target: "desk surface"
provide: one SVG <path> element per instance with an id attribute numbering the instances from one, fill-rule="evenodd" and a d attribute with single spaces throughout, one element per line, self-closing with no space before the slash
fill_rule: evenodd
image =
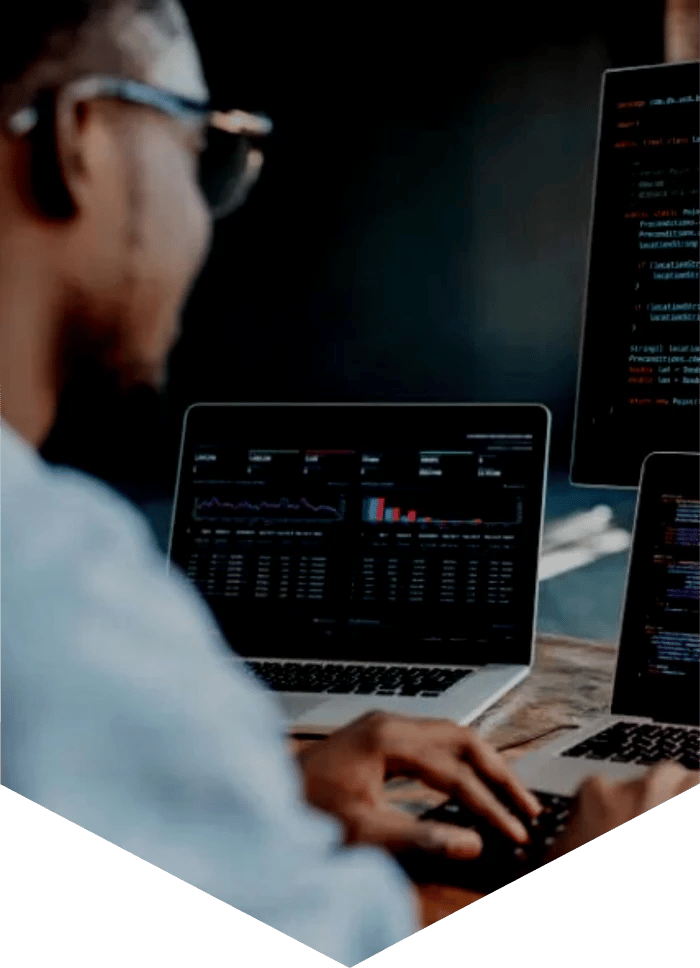
<path id="1" fill-rule="evenodd" d="M 490 708 L 472 724 L 511 760 L 544 744 L 560 734 L 560 730 L 581 725 L 592 718 L 606 713 L 609 708 L 617 649 L 613 644 L 539 634 L 537 640 L 535 665 L 529 677 Z M 420 885 L 425 923 L 430 924 L 480 898 L 482 894 L 460 888 L 437 884 Z M 400 807 L 415 815 L 443 801 L 445 796 L 415 781 L 397 779 L 388 784 L 390 799 Z"/>

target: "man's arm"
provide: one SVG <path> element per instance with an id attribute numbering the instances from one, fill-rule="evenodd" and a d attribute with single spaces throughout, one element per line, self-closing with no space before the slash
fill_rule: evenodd
<path id="1" fill-rule="evenodd" d="M 184 577 L 165 575 L 165 562 L 156 554 L 138 517 L 115 500 L 67 482 L 61 495 L 29 494 L 31 521 L 22 521 L 23 509 L 3 506 L 3 542 L 14 554 L 3 558 L 3 782 L 10 788 L 163 869 L 345 964 L 355 964 L 412 933 L 418 925 L 412 888 L 396 864 L 380 850 L 368 847 L 344 848 L 341 824 L 304 803 L 297 767 L 285 752 L 282 724 L 273 697 L 242 675 L 232 654 L 214 630 L 211 615 Z"/>
<path id="2" fill-rule="evenodd" d="M 479 855 L 482 845 L 476 832 L 453 825 L 420 820 L 390 805 L 383 783 L 387 774 L 415 777 L 459 799 L 517 842 L 528 835 L 510 811 L 533 816 L 539 811 L 536 799 L 524 789 L 498 753 L 468 728 L 445 721 L 373 713 L 349 725 L 307 750 L 300 758 L 308 800 L 343 821 L 347 841 L 380 844 L 397 856 L 416 848 L 467 861 Z M 549 853 L 548 859 L 557 858 L 699 783 L 698 775 L 672 762 L 655 766 L 645 776 L 632 782 L 612 783 L 595 776 L 582 785 L 568 827 Z"/>

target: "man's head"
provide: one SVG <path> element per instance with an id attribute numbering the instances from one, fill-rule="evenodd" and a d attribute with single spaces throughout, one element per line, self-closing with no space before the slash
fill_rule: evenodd
<path id="1" fill-rule="evenodd" d="M 112 98 L 80 98 L 71 94 L 71 81 L 95 74 L 137 79 L 200 102 L 208 96 L 196 47 L 177 0 L 26 0 L 16 8 L 12 28 L 4 30 L 0 44 L 0 326 L 8 369 L 2 375 L 5 410 L 14 416 L 13 399 L 27 392 L 22 382 L 52 381 L 57 395 L 65 378 L 88 360 L 126 388 L 140 383 L 158 387 L 164 378 L 167 355 L 177 335 L 179 312 L 208 251 L 212 222 L 197 180 L 202 131 L 152 108 Z M 8 118 L 43 96 L 50 108 L 32 132 L 15 134 L 7 129 Z"/>

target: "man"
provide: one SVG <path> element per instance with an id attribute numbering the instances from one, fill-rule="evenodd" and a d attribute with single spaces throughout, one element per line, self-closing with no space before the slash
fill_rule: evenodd
<path id="1" fill-rule="evenodd" d="M 473 832 L 415 820 L 388 806 L 382 783 L 391 772 L 419 776 L 438 789 L 459 795 L 518 842 L 528 836 L 514 811 L 537 813 L 539 806 L 492 749 L 470 730 L 450 723 L 370 715 L 323 741 L 298 763 L 285 755 L 283 728 L 273 698 L 233 668 L 227 646 L 215 636 L 210 614 L 183 576 L 168 576 L 136 511 L 95 480 L 44 464 L 35 452 L 50 430 L 65 377 L 89 362 L 124 386 L 162 384 L 167 354 L 177 336 L 179 310 L 208 250 L 212 220 L 197 179 L 207 112 L 196 107 L 208 98 L 198 56 L 181 8 L 170 0 L 49 0 L 18 7 L 12 31 L 4 31 L 0 66 L 0 338 L 3 396 L 3 783 L 40 804 L 350 966 L 415 931 L 421 922 L 412 888 L 388 853 L 418 847 L 469 859 L 481 846 Z M 696 778 L 677 766 L 663 766 L 638 783 L 616 787 L 594 780 L 584 788 L 570 829 L 558 847 L 562 853 L 691 786 Z M 243 157 L 228 208 L 241 202 L 257 176 L 263 156 L 252 147 Z M 217 123 L 253 138 L 265 130 L 262 121 L 239 113 Z"/>

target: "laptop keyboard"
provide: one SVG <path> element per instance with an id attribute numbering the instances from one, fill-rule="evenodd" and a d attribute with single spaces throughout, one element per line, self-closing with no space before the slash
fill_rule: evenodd
<path id="1" fill-rule="evenodd" d="M 421 815 L 421 819 L 458 825 L 476 830 L 482 838 L 483 848 L 479 857 L 468 861 L 430 855 L 424 852 L 413 852 L 399 859 L 407 873 L 419 883 L 429 882 L 454 884 L 480 891 L 493 891 L 541 865 L 551 844 L 564 829 L 573 803 L 573 798 L 540 792 L 534 792 L 544 810 L 538 817 L 533 819 L 519 813 L 530 835 L 530 842 L 524 845 L 517 844 L 458 800 L 451 799 Z"/>
<path id="2" fill-rule="evenodd" d="M 422 667 L 326 663 L 250 661 L 245 664 L 270 689 L 283 692 L 295 692 L 389 696 L 436 697 L 470 674 L 472 670 L 429 668 Z"/>
<path id="3" fill-rule="evenodd" d="M 692 770 L 699 769 L 700 730 L 657 724 L 618 722 L 591 737 L 562 752 L 563 757 L 583 757 L 594 760 L 649 765 L 662 761 L 673 760 Z"/>

